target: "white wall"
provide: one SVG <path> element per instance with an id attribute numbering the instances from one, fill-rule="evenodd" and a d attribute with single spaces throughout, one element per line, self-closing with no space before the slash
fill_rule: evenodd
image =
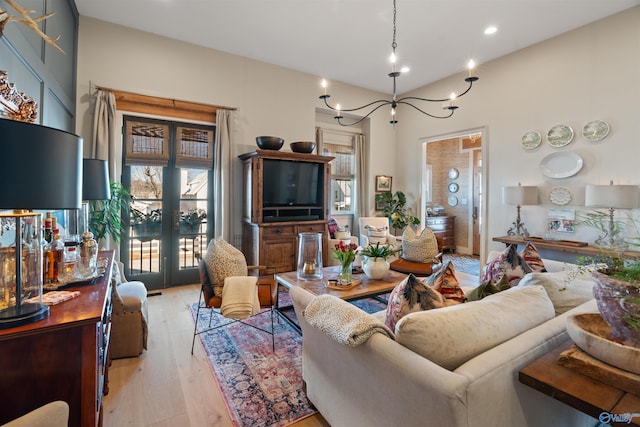
<path id="1" fill-rule="evenodd" d="M 91 126 L 93 106 L 90 91 L 90 83 L 109 88 L 141 94 L 236 108 L 235 131 L 235 155 L 256 149 L 255 137 L 259 135 L 275 135 L 285 138 L 285 150 L 289 150 L 288 142 L 315 139 L 316 111 L 322 104 L 318 97 L 321 93 L 320 77 L 302 73 L 123 27 L 81 16 L 78 49 L 77 117 L 76 132 L 88 141 L 91 137 Z M 364 130 L 370 137 L 371 150 L 369 182 L 372 189 L 375 174 L 395 174 L 396 154 L 393 129 L 388 124 L 386 115 L 379 114 L 373 118 Z M 378 93 L 334 82 L 331 90 L 335 100 L 346 108 L 349 104 L 360 105 L 380 97 Z M 232 216 L 237 219 L 234 234 L 240 234 L 241 198 L 236 196 Z M 241 194 L 242 184 L 236 181 L 234 194 Z M 236 169 L 235 178 L 241 176 Z"/>
<path id="2" fill-rule="evenodd" d="M 638 106 L 640 95 L 640 6 L 613 16 L 480 66 L 477 74 L 480 78 L 470 93 L 459 100 L 460 108 L 453 118 L 446 120 L 431 119 L 406 108 L 398 112 L 398 166 L 394 184 L 406 188 L 409 193 L 419 195 L 420 171 L 419 140 L 468 129 L 486 127 L 483 167 L 489 180 L 486 192 L 488 214 L 482 247 L 501 248 L 502 244 L 491 242 L 491 237 L 504 235 L 515 218 L 515 207 L 501 205 L 501 186 L 522 184 L 540 186 L 540 206 L 522 207 L 522 217 L 531 234 L 541 236 L 545 234 L 547 211 L 552 206 L 548 200 L 548 193 L 555 185 L 571 188 L 576 200 L 568 208 L 584 211 L 584 184 L 605 184 L 612 180 L 620 184 L 640 184 L 638 162 L 640 158 L 640 110 Z M 574 151 L 584 159 L 584 167 L 576 176 L 563 179 L 545 178 L 538 165 L 547 154 L 560 150 Z M 544 138 L 540 148 L 526 152 L 521 146 L 522 134 L 535 129 L 544 135 L 553 125 L 568 124 L 576 131 L 576 137 L 568 146 L 559 149 L 549 146 Z M 464 84 L 465 74 L 461 74 L 409 93 L 414 96 L 433 97 L 459 90 Z M 587 143 L 581 135 L 582 126 L 592 120 L 605 120 L 612 126 L 609 136 L 600 143 Z M 583 227 L 565 238 L 572 240 L 590 240 L 594 232 Z"/>

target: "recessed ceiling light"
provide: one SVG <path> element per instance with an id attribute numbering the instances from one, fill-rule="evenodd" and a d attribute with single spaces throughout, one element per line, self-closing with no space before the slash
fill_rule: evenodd
<path id="1" fill-rule="evenodd" d="M 493 26 L 489 26 L 484 30 L 484 34 L 487 35 L 491 35 L 496 33 L 497 31 L 497 27 Z"/>

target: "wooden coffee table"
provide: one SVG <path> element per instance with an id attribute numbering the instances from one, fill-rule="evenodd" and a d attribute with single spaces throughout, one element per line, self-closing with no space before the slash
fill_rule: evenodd
<path id="1" fill-rule="evenodd" d="M 337 278 L 340 271 L 340 266 L 323 267 L 323 280 L 307 280 L 297 279 L 297 271 L 276 274 L 278 286 L 282 286 L 288 290 L 295 286 L 299 286 L 315 295 L 329 294 L 348 301 L 371 297 L 376 297 L 391 291 L 408 275 L 391 270 L 386 273 L 384 277 L 378 280 L 370 279 L 363 273 L 351 275 L 353 279 L 361 280 L 362 283 L 350 289 L 340 290 L 327 288 L 326 285 L 327 280 Z M 291 310 L 292 306 L 281 306 L 277 305 L 276 309 L 281 316 L 299 330 L 299 326 L 290 318 L 286 312 Z"/>

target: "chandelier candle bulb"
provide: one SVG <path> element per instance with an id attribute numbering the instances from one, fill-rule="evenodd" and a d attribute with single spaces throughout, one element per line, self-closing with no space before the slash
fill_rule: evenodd
<path id="1" fill-rule="evenodd" d="M 473 60 L 469 60 L 468 65 L 468 76 L 469 78 L 473 78 L 473 73 L 475 66 L 475 64 Z"/>
<path id="2" fill-rule="evenodd" d="M 327 94 L 327 88 L 328 84 L 326 80 L 327 79 L 322 79 L 321 84 L 325 97 Z"/>

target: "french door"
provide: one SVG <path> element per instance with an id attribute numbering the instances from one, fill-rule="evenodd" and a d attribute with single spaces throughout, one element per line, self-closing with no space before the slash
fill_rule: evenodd
<path id="1" fill-rule="evenodd" d="M 132 197 L 131 209 L 124 216 L 130 232 L 121 240 L 121 256 L 129 280 L 142 280 L 149 289 L 159 289 L 170 286 L 198 282 L 198 259 L 205 254 L 207 244 L 213 235 L 213 180 L 213 148 L 215 127 L 125 116 L 123 126 L 125 149 L 122 179 L 123 185 L 130 190 Z"/>

